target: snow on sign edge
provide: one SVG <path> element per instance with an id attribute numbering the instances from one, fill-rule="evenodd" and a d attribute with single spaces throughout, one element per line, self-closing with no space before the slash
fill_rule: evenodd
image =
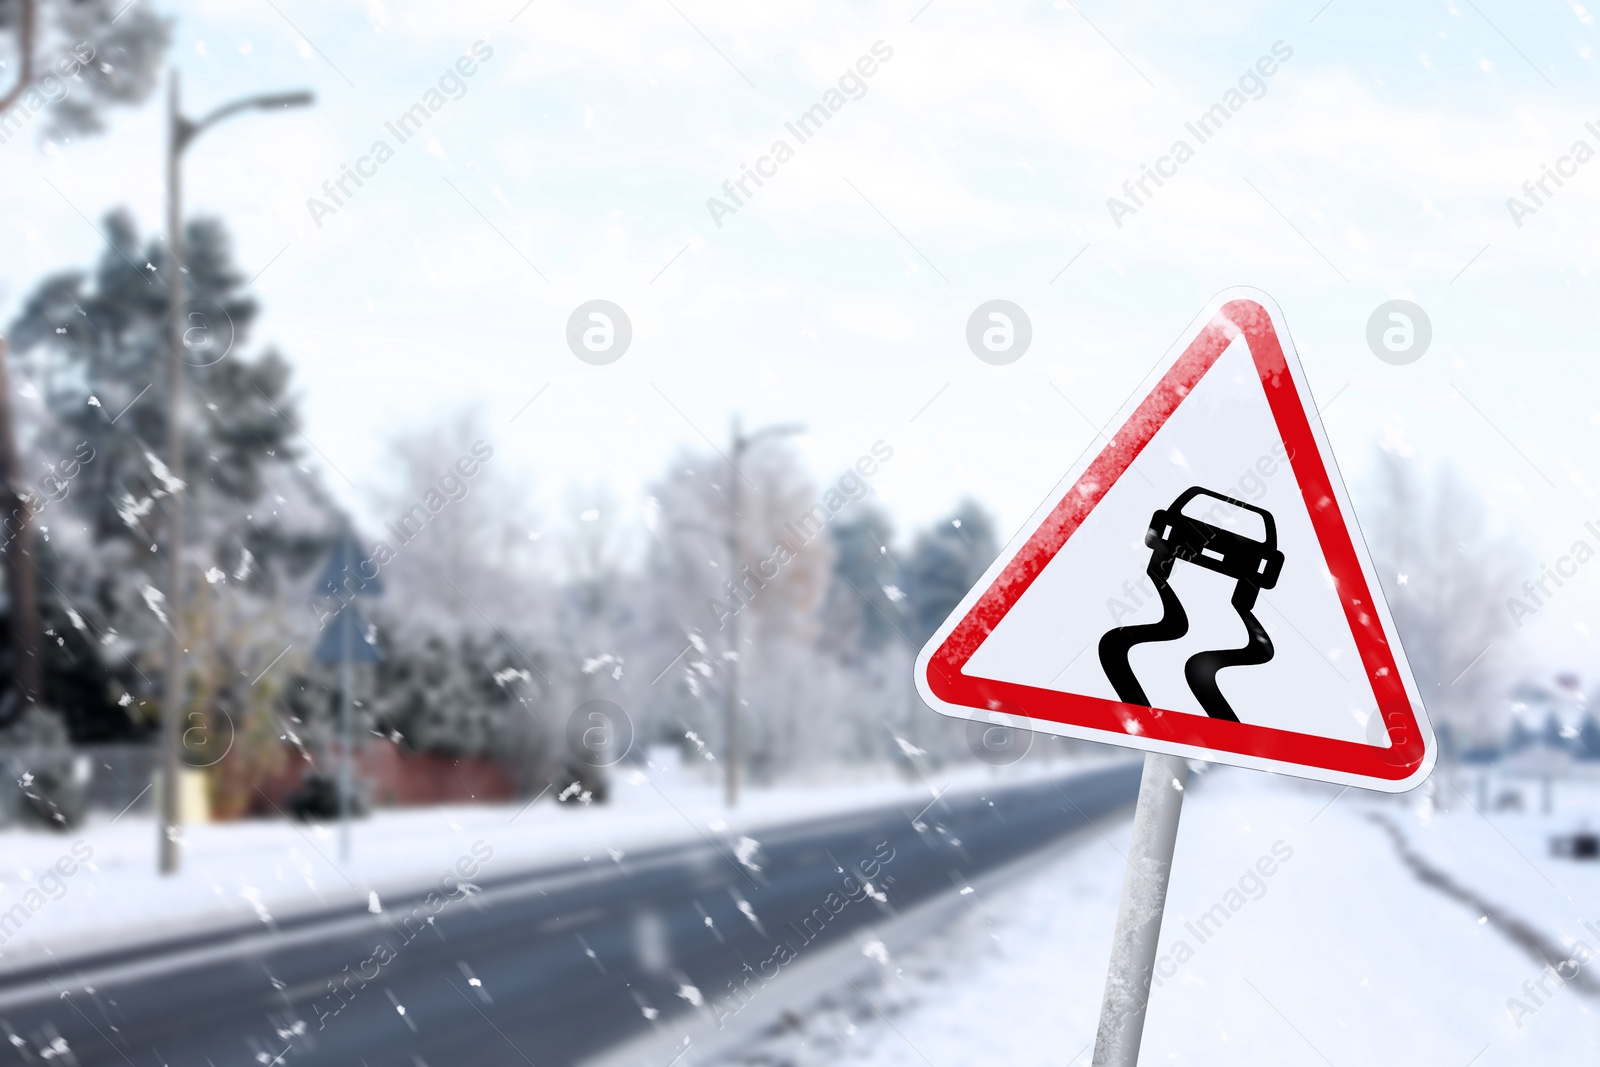
<path id="1" fill-rule="evenodd" d="M 1308 409 L 1309 431 L 1316 444 L 1343 523 L 1395 665 L 1423 751 L 1418 764 L 1402 778 L 1388 778 L 1162 739 L 950 703 L 932 692 L 926 678 L 933 656 L 1103 451 L 1093 445 L 1085 451 L 918 653 L 913 678 L 922 700 L 938 712 L 951 717 L 1100 742 L 1147 752 L 1156 752 L 1384 792 L 1404 792 L 1416 787 L 1430 775 L 1437 758 L 1436 740 L 1334 456 L 1325 433 L 1281 310 L 1268 294 L 1250 287 L 1231 287 L 1213 297 L 1109 422 L 1120 433 L 1146 398 L 1227 302 L 1238 300 L 1253 301 L 1267 312 L 1296 390 Z"/>

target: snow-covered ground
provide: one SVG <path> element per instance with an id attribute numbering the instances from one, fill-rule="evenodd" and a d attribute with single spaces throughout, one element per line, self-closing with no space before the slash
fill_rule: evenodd
<path id="1" fill-rule="evenodd" d="M 1582 929 L 1585 918 L 1600 929 L 1600 863 L 1551 858 L 1547 837 L 1586 821 L 1600 827 L 1600 789 L 1573 786 L 1559 793 L 1555 815 L 1481 814 L 1454 792 L 1451 810 L 1440 813 L 1423 792 L 1394 799 L 1303 784 L 1281 777 L 1240 771 L 1210 771 L 1187 795 L 1158 964 L 1162 984 L 1153 993 L 1141 1058 L 1143 1064 L 1418 1065 L 1578 1064 L 1600 1062 L 1600 999 L 1546 976 L 1540 992 L 1541 965 L 1486 917 L 1421 882 L 1400 858 L 1389 833 L 1369 817 L 1380 813 L 1399 827 L 1418 854 L 1557 945 L 1580 939 L 1600 952 L 1600 938 Z M 871 1064 L 880 1067 L 954 1067 L 967 1064 L 1088 1064 L 1123 871 L 1128 825 L 1122 820 L 1015 886 L 971 895 L 970 912 L 949 930 L 883 963 L 878 983 L 843 989 L 725 1062 L 784 1065 Z"/>
<path id="2" fill-rule="evenodd" d="M 383 900 L 388 894 L 423 890 L 444 875 L 479 842 L 493 851 L 478 878 L 563 862 L 625 863 L 630 851 L 713 838 L 732 851 L 745 834 L 759 841 L 763 827 L 928 794 L 932 788 L 980 789 L 1002 779 L 1068 771 L 1069 763 L 1036 761 L 1002 769 L 974 765 L 918 783 L 895 780 L 887 769 L 877 780 L 747 790 L 736 814 L 726 812 L 718 784 L 677 774 L 623 770 L 613 777 L 611 802 L 603 806 L 555 805 L 548 796 L 529 805 L 466 805 L 384 812 L 353 823 L 351 863 L 340 864 L 338 828 L 263 820 L 184 827 L 181 874 L 166 878 L 155 873 L 157 830 L 151 816 L 100 817 L 69 834 L 9 829 L 0 833 L 0 974 L 31 961 L 241 923 L 274 921 L 306 910 Z M 5 921 L 20 903 L 28 917 Z"/>

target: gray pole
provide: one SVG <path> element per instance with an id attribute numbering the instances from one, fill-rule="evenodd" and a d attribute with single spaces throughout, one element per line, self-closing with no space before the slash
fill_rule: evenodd
<path id="1" fill-rule="evenodd" d="M 733 655 L 728 662 L 728 686 L 726 719 L 727 745 L 725 775 L 726 785 L 726 804 L 730 809 L 737 806 L 739 791 L 739 767 L 741 756 L 740 719 L 740 689 L 742 652 L 742 610 L 735 610 L 731 619 L 730 643 Z M 730 511 L 727 537 L 731 576 L 737 591 L 742 564 L 742 540 L 740 527 L 742 504 L 741 481 L 743 477 L 740 465 L 746 442 L 741 433 L 738 417 L 734 416 L 732 427 L 732 472 L 730 478 Z"/>
<path id="2" fill-rule="evenodd" d="M 183 604 L 182 593 L 183 489 L 169 494 L 167 532 L 170 573 L 168 585 L 169 638 L 165 668 L 162 733 L 164 742 L 162 764 L 164 777 L 159 824 L 159 869 L 162 874 L 175 874 L 179 868 L 178 834 L 182 688 L 181 635 Z M 181 418 L 183 403 L 183 326 L 180 314 L 184 291 L 180 196 L 180 159 L 185 134 L 179 106 L 179 76 L 175 68 L 171 73 L 169 97 L 167 177 L 167 222 L 169 246 L 168 399 L 168 464 L 173 480 L 182 483 L 185 473 Z"/>
<path id="3" fill-rule="evenodd" d="M 351 725 L 352 677 L 352 635 L 354 615 L 349 620 L 339 620 L 343 627 L 341 665 L 341 743 L 342 753 L 339 788 L 341 863 L 348 863 L 350 859 L 350 792 L 352 781 L 352 729 Z M 354 597 L 342 610 L 354 611 Z"/>
<path id="4" fill-rule="evenodd" d="M 170 75 L 166 172 L 169 255 L 168 334 L 168 464 L 171 477 L 181 485 L 186 477 L 182 428 L 184 372 L 184 320 L 180 313 L 184 300 L 184 283 L 181 205 L 181 156 L 192 138 L 217 121 L 251 108 L 305 106 L 312 102 L 311 94 L 303 92 L 256 96 L 237 100 L 193 124 L 181 115 L 178 70 L 173 68 Z M 184 488 L 169 493 L 167 512 L 168 561 L 171 568 L 168 585 L 169 637 L 163 686 L 161 735 L 164 749 L 160 763 L 166 786 L 161 792 L 158 826 L 159 871 L 164 874 L 176 873 L 180 860 L 178 851 L 180 748 L 182 741 L 182 661 L 184 500 Z"/>
<path id="5" fill-rule="evenodd" d="M 1134 818 L 1132 837 L 1092 1061 L 1094 1067 L 1137 1067 L 1143 1028 L 1188 771 L 1186 759 L 1147 752 Z"/>

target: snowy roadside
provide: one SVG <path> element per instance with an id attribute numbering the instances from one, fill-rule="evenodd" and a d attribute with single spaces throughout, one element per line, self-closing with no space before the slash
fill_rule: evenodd
<path id="1" fill-rule="evenodd" d="M 1506 1006 L 1542 968 L 1480 917 L 1416 880 L 1370 812 L 1380 810 L 1413 834 L 1423 824 L 1459 843 L 1461 879 L 1505 901 L 1509 910 L 1529 909 L 1557 894 L 1534 873 L 1543 894 L 1510 868 L 1526 865 L 1470 807 L 1441 817 L 1410 799 L 1369 798 L 1352 790 L 1330 805 L 1338 790 L 1250 772 L 1212 771 L 1187 797 L 1141 1062 L 1204 1065 L 1507 1064 L 1596 1062 L 1600 1057 L 1600 1025 L 1592 998 L 1574 988 L 1552 986 L 1533 1015 L 1514 1020 Z M 721 1063 L 797 1067 L 842 1063 L 895 1067 L 946 1067 L 977 1062 L 1088 1064 L 1122 876 L 1128 824 L 1122 821 L 1014 887 L 974 895 L 966 918 L 880 966 L 877 983 L 843 990 Z"/>
<path id="2" fill-rule="evenodd" d="M 1411 846 L 1428 862 L 1539 929 L 1551 943 L 1570 947 L 1580 941 L 1600 953 L 1600 938 L 1583 924 L 1600 929 L 1600 863 L 1552 855 L 1551 838 L 1580 829 L 1600 830 L 1600 784 L 1575 781 L 1555 784 L 1553 814 L 1483 811 L 1476 791 L 1465 778 L 1461 784 L 1466 793 L 1447 788 L 1448 811 L 1441 813 L 1421 797 L 1410 805 L 1408 816 L 1397 820 Z M 1599 966 L 1591 968 L 1600 980 Z"/>
<path id="3" fill-rule="evenodd" d="M 0 975 L 33 962 L 250 923 L 268 923 L 310 911 L 363 904 L 380 909 L 386 896 L 424 892 L 464 859 L 481 859 L 485 847 L 493 853 L 474 876 L 480 880 L 569 862 L 626 863 L 628 854 L 653 847 L 713 840 L 729 850 L 779 825 L 898 801 L 928 797 L 933 789 L 978 790 L 1043 774 L 1060 774 L 1099 763 L 1038 761 L 1003 769 L 975 765 L 935 775 L 929 784 L 892 780 L 748 790 L 736 814 L 725 811 L 717 785 L 694 782 L 658 783 L 643 772 L 618 773 L 607 806 L 557 806 L 547 798 L 531 805 L 466 805 L 384 811 L 354 823 L 352 861 L 340 865 L 336 827 L 264 820 L 184 827 L 182 842 L 183 868 L 177 877 L 163 878 L 154 871 L 157 830 L 150 816 L 103 817 L 67 834 L 11 829 L 0 833 Z"/>

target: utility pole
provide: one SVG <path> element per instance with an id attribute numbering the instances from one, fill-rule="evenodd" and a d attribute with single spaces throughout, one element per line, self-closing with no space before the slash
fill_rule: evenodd
<path id="1" fill-rule="evenodd" d="M 730 460 L 733 471 L 730 479 L 728 524 L 725 537 L 732 581 L 737 592 L 744 568 L 744 550 L 742 534 L 743 493 L 741 484 L 748 480 L 741 464 L 752 445 L 766 437 L 789 436 L 805 433 L 804 427 L 794 424 L 769 426 L 747 436 L 742 433 L 738 415 L 732 418 Z M 739 793 L 739 779 L 742 750 L 740 724 L 742 700 L 741 694 L 743 647 L 742 608 L 732 613 L 729 640 L 732 654 L 728 661 L 726 704 L 725 800 L 728 808 L 737 807 Z"/>
<path id="2" fill-rule="evenodd" d="M 181 192 L 181 160 L 183 152 L 202 131 L 229 116 L 245 110 L 307 106 L 314 100 L 310 92 L 263 95 L 243 98 L 217 109 L 198 121 L 187 120 L 181 113 L 178 71 L 170 73 L 166 169 L 169 295 L 168 308 L 168 468 L 175 487 L 168 497 L 167 526 L 169 630 L 162 705 L 163 773 L 158 848 L 160 873 L 171 874 L 178 870 L 179 780 L 181 768 L 183 681 L 182 661 L 184 501 L 185 458 L 183 441 L 184 293 Z"/>
<path id="3" fill-rule="evenodd" d="M 163 743 L 159 868 L 162 874 L 177 873 L 179 862 L 177 832 L 180 816 L 179 796 L 182 684 L 181 652 L 182 596 L 183 488 L 179 487 L 170 494 L 168 512 L 168 594 L 169 634 L 165 669 L 162 731 Z M 185 124 L 179 109 L 179 75 L 174 68 L 169 87 L 167 175 L 167 222 L 169 249 L 168 396 L 168 467 L 175 484 L 183 482 L 185 470 L 180 414 L 183 403 L 182 345 L 183 325 L 180 312 L 184 297 L 181 219 L 180 159 L 186 137 Z"/>

